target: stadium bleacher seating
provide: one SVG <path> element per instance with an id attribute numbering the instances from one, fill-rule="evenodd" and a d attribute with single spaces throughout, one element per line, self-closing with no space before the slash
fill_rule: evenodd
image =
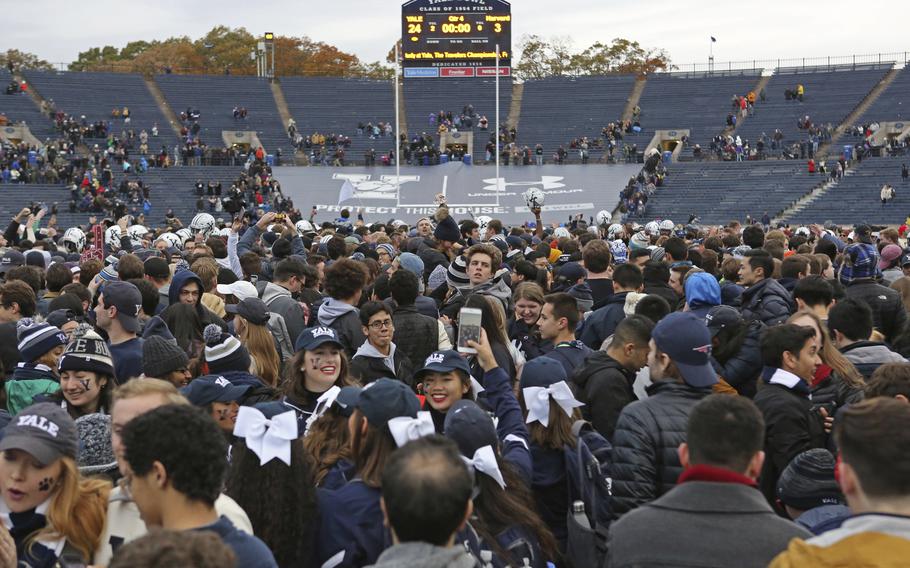
<path id="1" fill-rule="evenodd" d="M 641 110 L 641 134 L 628 137 L 626 141 L 637 143 L 639 151 L 643 151 L 652 138 L 656 130 L 677 129 L 690 129 L 690 146 L 682 155 L 691 155 L 691 147 L 696 143 L 707 149 L 713 137 L 725 129 L 725 119 L 731 108 L 731 99 L 734 94 L 744 95 L 754 88 L 759 79 L 759 72 L 755 70 L 733 75 L 701 76 L 675 75 L 674 74 L 649 76 L 639 103 Z"/>
<path id="2" fill-rule="evenodd" d="M 743 219 L 747 213 L 759 219 L 766 210 L 772 217 L 795 202 L 823 180 L 820 176 L 808 174 L 803 162 L 774 160 L 750 162 L 709 162 L 679 163 L 672 166 L 663 186 L 657 189 L 648 202 L 646 212 L 639 222 L 669 218 L 678 223 L 684 223 L 690 214 L 696 214 L 702 223 L 711 224 L 726 223 L 733 219 Z"/>
<path id="3" fill-rule="evenodd" d="M 57 138 L 58 134 L 52 121 L 42 113 L 31 97 L 26 94 L 21 93 L 13 95 L 0 94 L 0 111 L 6 115 L 11 124 L 24 121 L 29 127 L 31 132 L 37 139 L 42 141 L 52 138 Z M 12 79 L 9 71 L 5 69 L 0 69 L 0 87 L 5 89 Z"/>
<path id="4" fill-rule="evenodd" d="M 631 75 L 597 77 L 557 78 L 527 81 L 524 85 L 519 133 L 518 137 L 521 145 L 528 145 L 533 149 L 537 143 L 543 144 L 546 162 L 551 162 L 553 153 L 562 145 L 568 150 L 570 141 L 587 136 L 590 141 L 601 136 L 602 129 L 610 123 L 620 118 L 635 82 L 635 76 Z M 590 154 L 593 161 L 603 153 L 599 150 L 590 149 Z M 577 156 L 569 156 L 574 160 Z"/>
<path id="5" fill-rule="evenodd" d="M 298 130 L 302 136 L 309 136 L 316 132 L 326 135 L 342 134 L 350 138 L 352 142 L 346 153 L 346 161 L 362 164 L 364 152 L 371 148 L 376 150 L 377 156 L 385 154 L 395 146 L 394 137 L 382 137 L 373 141 L 365 134 L 359 137 L 355 131 L 359 123 L 394 123 L 395 116 L 393 83 L 388 81 L 381 81 L 324 77 L 287 77 L 281 79 L 281 85 L 290 112 L 297 123 Z"/>
<path id="6" fill-rule="evenodd" d="M 429 114 L 436 114 L 441 110 L 450 111 L 454 114 L 460 114 L 465 106 L 469 104 L 473 105 L 476 113 L 487 118 L 489 122 L 489 131 L 485 132 L 474 127 L 474 163 L 482 163 L 485 147 L 490 137 L 495 131 L 495 79 L 421 79 L 405 80 L 404 87 L 408 129 L 411 138 L 424 132 L 435 132 L 436 127 L 430 124 Z M 500 121 L 504 125 L 509 114 L 512 97 L 512 84 L 510 79 L 500 79 Z"/>
<path id="7" fill-rule="evenodd" d="M 221 134 L 222 130 L 251 130 L 256 132 L 267 153 L 273 153 L 280 147 L 287 156 L 292 148 L 279 114 L 267 79 L 254 77 L 207 75 L 182 75 L 168 74 L 155 76 L 155 80 L 175 113 L 179 114 L 189 108 L 200 111 L 201 139 L 209 145 L 220 148 L 223 144 Z M 244 106 L 248 112 L 247 119 L 234 119 L 232 112 L 235 106 Z"/>
<path id="8" fill-rule="evenodd" d="M 89 124 L 101 120 L 112 123 L 109 132 L 119 136 L 121 131 L 132 129 L 138 135 L 141 130 L 150 131 L 153 125 L 158 124 L 160 142 L 173 145 L 175 138 L 167 120 L 160 110 L 140 75 L 121 73 L 32 71 L 24 71 L 23 75 L 37 90 L 45 100 L 53 100 L 57 109 L 78 118 L 84 115 Z M 130 124 L 125 123 L 122 118 L 111 119 L 112 108 L 122 109 L 125 105 L 130 111 Z"/>
<path id="9" fill-rule="evenodd" d="M 210 181 L 222 183 L 225 194 L 239 174 L 241 168 L 222 166 L 196 166 L 198 167 L 154 168 L 143 174 L 133 174 L 126 176 L 128 180 L 141 179 L 151 187 L 150 200 L 152 207 L 148 222 L 148 226 L 157 227 L 170 207 L 186 225 L 195 213 L 196 197 L 194 191 L 194 185 L 197 179 L 206 183 Z M 58 226 L 67 227 L 85 222 L 91 213 L 70 213 L 68 209 L 70 194 L 69 186 L 54 184 L 26 184 L 21 185 L 2 185 L 0 193 L 0 218 L 9 218 L 16 214 L 29 201 L 43 202 L 49 205 L 58 203 Z M 220 213 L 214 216 L 229 219 L 228 213 Z M 124 178 L 119 174 L 114 177 L 118 181 Z"/>
<path id="10" fill-rule="evenodd" d="M 862 115 L 858 122 L 864 124 L 874 121 L 906 121 L 910 116 L 910 71 L 905 66 L 897 75 L 892 82 L 879 96 Z"/>
<path id="11" fill-rule="evenodd" d="M 790 219 L 790 223 L 818 223 L 829 220 L 837 223 L 848 224 L 862 222 L 877 224 L 900 224 L 910 215 L 910 184 L 901 182 L 900 171 L 902 163 L 910 163 L 907 158 L 874 157 L 865 159 L 849 170 L 842 180 L 828 190 L 822 198 L 812 202 L 805 208 L 798 212 Z M 885 182 L 891 184 L 896 190 L 895 198 L 886 206 L 882 206 L 880 199 L 880 189 Z"/>
<path id="12" fill-rule="evenodd" d="M 780 129 L 787 144 L 797 143 L 807 138 L 806 133 L 797 127 L 797 121 L 807 115 L 813 123 L 820 125 L 831 123 L 832 127 L 837 127 L 874 87 L 882 78 L 891 66 L 882 66 L 869 69 L 843 69 L 832 71 L 804 72 L 788 72 L 782 69 L 771 78 L 766 89 L 766 102 L 756 102 L 756 113 L 745 120 L 736 132 L 744 141 L 748 140 L 753 147 L 763 132 L 770 137 L 776 129 Z M 795 89 L 797 84 L 805 85 L 804 101 L 785 100 L 785 89 Z"/>

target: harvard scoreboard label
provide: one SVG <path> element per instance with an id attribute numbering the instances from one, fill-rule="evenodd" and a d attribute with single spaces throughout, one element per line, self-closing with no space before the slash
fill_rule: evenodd
<path id="1" fill-rule="evenodd" d="M 509 76 L 511 69 L 511 6 L 506 0 L 411 0 L 402 6 L 402 54 L 405 77 L 488 77 L 496 75 L 496 46 L 499 45 L 500 67 L 500 76 Z"/>

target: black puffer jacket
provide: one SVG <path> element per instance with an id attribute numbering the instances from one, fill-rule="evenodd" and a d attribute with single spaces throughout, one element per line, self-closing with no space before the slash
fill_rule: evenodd
<path id="1" fill-rule="evenodd" d="M 839 409 L 849 404 L 854 404 L 860 402 L 864 399 L 864 392 L 862 387 L 852 386 L 845 381 L 838 375 L 832 372 L 825 378 L 810 388 L 811 394 L 811 399 L 813 406 L 826 405 L 832 403 Z"/>
<path id="2" fill-rule="evenodd" d="M 794 310 L 793 299 L 784 287 L 774 279 L 767 278 L 746 289 L 741 296 L 742 302 L 741 312 L 744 318 L 761 321 L 768 326 L 772 326 L 782 324 Z"/>
<path id="3" fill-rule="evenodd" d="M 682 383 L 670 382 L 657 382 L 648 388 L 649 398 L 630 404 L 624 408 L 616 425 L 613 441 L 613 461 L 611 465 L 611 475 L 613 482 L 613 512 L 616 518 L 629 511 L 664 494 L 675 486 L 682 469 L 678 456 L 678 446 L 685 441 L 688 418 L 693 407 L 703 398 L 712 392 L 710 388 L 698 389 Z"/>
<path id="4" fill-rule="evenodd" d="M 763 367 L 760 346 L 761 334 L 765 326 L 759 321 L 748 322 L 749 327 L 742 344 L 738 352 L 726 360 L 723 364 L 712 357 L 711 362 L 717 374 L 721 377 L 741 395 L 753 398 L 756 392 L 757 382 Z"/>
<path id="5" fill-rule="evenodd" d="M 397 306 L 392 316 L 395 327 L 393 340 L 397 347 L 406 355 L 416 369 L 421 368 L 428 356 L 439 348 L 439 329 L 437 320 L 419 313 L 415 305 Z"/>
<path id="6" fill-rule="evenodd" d="M 863 279 L 852 282 L 846 289 L 845 293 L 848 298 L 855 298 L 865 301 L 870 307 L 872 311 L 874 328 L 884 334 L 886 342 L 892 342 L 904 331 L 907 324 L 907 313 L 903 305 L 900 294 L 895 290 L 879 284 L 869 279 Z"/>
<path id="7" fill-rule="evenodd" d="M 609 441 L 613 440 L 615 428 L 621 412 L 629 404 L 637 400 L 633 387 L 635 373 L 625 368 L 605 352 L 597 351 L 592 354 L 582 368 L 578 369 L 572 379 L 577 389 L 577 399 L 585 405 L 581 408 L 584 419 L 592 423 L 595 429 Z"/>

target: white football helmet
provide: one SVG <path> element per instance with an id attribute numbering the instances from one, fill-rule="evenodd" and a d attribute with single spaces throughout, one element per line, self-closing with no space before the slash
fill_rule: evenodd
<path id="1" fill-rule="evenodd" d="M 149 232 L 147 228 L 141 225 L 133 225 L 128 228 L 127 232 L 131 240 L 134 241 L 134 244 L 139 244 L 146 236 Z"/>
<path id="2" fill-rule="evenodd" d="M 180 236 L 170 232 L 161 234 L 156 240 L 156 244 L 159 241 L 163 241 L 167 243 L 167 247 L 170 248 L 182 249 L 183 242 Z"/>
<path id="3" fill-rule="evenodd" d="M 492 218 L 488 216 L 479 216 L 474 219 L 479 226 L 479 231 L 482 235 L 486 231 L 487 227 L 492 220 Z"/>
<path id="4" fill-rule="evenodd" d="M 183 244 L 184 244 L 188 241 L 193 239 L 193 235 L 192 231 L 188 228 L 180 228 L 175 234 L 180 238 L 181 242 L 181 249 Z"/>
<path id="5" fill-rule="evenodd" d="M 602 210 L 597 213 L 595 218 L 598 225 L 601 226 L 605 226 L 609 225 L 612 218 L 612 214 L 606 210 Z"/>
<path id="6" fill-rule="evenodd" d="M 315 233 L 316 229 L 310 221 L 306 220 L 299 220 L 295 225 L 297 231 L 299 236 L 303 236 L 309 233 Z"/>
<path id="7" fill-rule="evenodd" d="M 557 238 L 570 238 L 571 235 L 568 229 L 564 227 L 559 227 L 554 230 L 553 236 Z"/>
<path id="8" fill-rule="evenodd" d="M 120 234 L 120 226 L 114 225 L 105 230 L 104 235 L 104 242 L 109 248 L 114 249 L 119 249 L 121 245 Z"/>
<path id="9" fill-rule="evenodd" d="M 87 241 L 85 233 L 80 229 L 76 227 L 73 227 L 66 230 L 63 236 L 62 241 L 64 248 L 69 252 L 81 253 L 84 249 Z"/>
<path id="10" fill-rule="evenodd" d="M 660 231 L 673 231 L 675 226 L 672 220 L 667 219 L 660 222 L 659 227 Z"/>
<path id="11" fill-rule="evenodd" d="M 214 217 L 207 213 L 198 213 L 193 219 L 190 224 L 190 229 L 193 235 L 202 234 L 203 238 L 207 238 L 214 232 L 216 225 Z"/>
<path id="12" fill-rule="evenodd" d="M 644 229 L 647 234 L 651 235 L 657 235 L 660 231 L 660 224 L 656 221 L 651 221 L 646 224 Z"/>
<path id="13" fill-rule="evenodd" d="M 624 229 L 622 225 L 614 223 L 609 226 L 607 233 L 608 240 L 612 241 L 621 238 L 623 233 L 624 233 Z"/>
<path id="14" fill-rule="evenodd" d="M 545 200 L 545 194 L 543 190 L 535 187 L 530 187 L 523 195 L 527 206 L 531 209 L 543 207 Z"/>

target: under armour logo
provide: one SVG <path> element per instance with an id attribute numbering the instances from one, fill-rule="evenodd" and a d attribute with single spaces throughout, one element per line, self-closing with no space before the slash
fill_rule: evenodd
<path id="1" fill-rule="evenodd" d="M 325 336 L 330 336 L 334 337 L 334 332 L 331 328 L 323 327 L 317 327 L 312 332 L 312 336 L 314 339 L 318 337 Z"/>
<path id="2" fill-rule="evenodd" d="M 710 354 L 711 352 L 711 346 L 712 345 L 708 344 L 703 346 L 692 348 L 693 351 L 705 354 Z"/>
<path id="3" fill-rule="evenodd" d="M 442 363 L 445 358 L 445 354 L 436 352 L 432 354 L 427 358 L 425 362 L 425 366 L 428 366 L 432 364 Z"/>
<path id="4" fill-rule="evenodd" d="M 230 381 L 223 377 L 219 377 L 215 380 L 215 384 L 223 388 L 227 388 L 231 385 Z"/>

